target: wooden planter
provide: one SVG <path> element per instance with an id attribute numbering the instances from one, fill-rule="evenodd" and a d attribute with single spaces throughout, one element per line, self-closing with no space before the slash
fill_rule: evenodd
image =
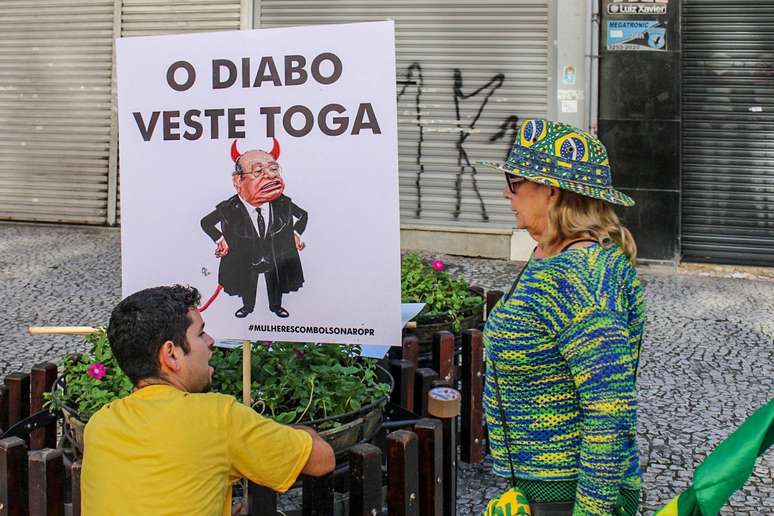
<path id="1" fill-rule="evenodd" d="M 337 423 L 336 427 L 318 432 L 333 448 L 337 455 L 341 455 L 349 451 L 352 446 L 370 440 L 380 429 L 383 418 L 383 409 L 389 398 L 385 396 L 358 410 L 312 421 L 300 423 L 315 428 L 325 423 Z M 81 421 L 76 411 L 72 407 L 66 406 L 62 408 L 63 420 L 63 437 L 67 446 L 65 446 L 66 454 L 71 461 L 80 460 L 83 456 L 85 423 Z M 378 383 L 390 384 L 391 390 L 394 386 L 394 380 L 388 371 L 377 364 L 376 369 Z M 57 380 L 55 387 L 67 391 L 62 377 Z"/>
<path id="2" fill-rule="evenodd" d="M 460 315 L 460 331 L 454 331 L 453 325 L 453 321 L 447 317 L 441 317 L 435 316 L 425 317 L 419 316 L 416 320 L 416 328 L 404 331 L 404 335 L 413 335 L 417 338 L 419 346 L 419 359 L 425 364 L 431 358 L 433 338 L 436 333 L 445 331 L 455 334 L 457 355 L 459 353 L 461 344 L 460 336 L 465 330 L 474 329 L 481 329 L 484 319 L 485 300 L 481 292 L 477 290 L 471 290 L 472 294 L 481 296 L 482 300 L 480 303 L 464 311 Z"/>
<path id="3" fill-rule="evenodd" d="M 320 435 L 331 445 L 337 455 L 341 455 L 347 452 L 356 444 L 370 440 L 380 429 L 383 418 L 383 409 L 390 397 L 386 396 L 358 410 L 347 413 L 302 423 L 317 429 L 323 424 L 333 422 L 339 423 L 341 425 L 327 430 L 319 431 Z M 377 364 L 376 369 L 378 383 L 389 383 L 391 392 L 395 383 L 389 372 Z"/>

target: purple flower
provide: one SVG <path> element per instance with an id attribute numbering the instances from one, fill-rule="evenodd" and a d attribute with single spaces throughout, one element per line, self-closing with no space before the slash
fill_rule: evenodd
<path id="1" fill-rule="evenodd" d="M 294 350 L 294 351 L 296 358 L 300 359 L 304 359 L 304 357 L 305 355 L 303 351 L 299 350 Z"/>
<path id="2" fill-rule="evenodd" d="M 106 374 L 106 367 L 101 363 L 97 362 L 92 364 L 88 367 L 87 372 L 91 377 L 97 380 L 101 380 Z"/>
<path id="3" fill-rule="evenodd" d="M 441 260 L 434 260 L 431 265 L 432 265 L 433 269 L 437 270 L 438 271 L 443 271 L 445 268 L 445 263 Z"/>

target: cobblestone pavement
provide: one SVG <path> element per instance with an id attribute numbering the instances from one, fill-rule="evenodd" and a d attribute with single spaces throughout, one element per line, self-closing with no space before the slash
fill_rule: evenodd
<path id="1" fill-rule="evenodd" d="M 774 281 L 688 274 L 669 269 L 642 267 L 640 272 L 646 290 L 648 317 L 639 376 L 640 411 L 639 430 L 645 494 L 642 514 L 650 514 L 690 484 L 692 472 L 705 456 L 746 417 L 774 395 Z M 0 378 L 15 370 L 27 370 L 35 363 L 82 349 L 78 339 L 71 337 L 29 336 L 26 332 L 27 325 L 89 325 L 105 323 L 113 305 L 120 299 L 120 234 L 118 230 L 59 226 L 0 224 Z M 760 460 L 749 482 L 720 514 L 745 516 L 774 515 L 774 452 Z M 506 488 L 506 481 L 492 477 L 488 461 L 481 465 L 461 465 L 458 515 L 480 514 L 487 500 Z M 488 289 L 507 290 L 521 263 L 431 255 L 446 260 L 448 270 Z"/>

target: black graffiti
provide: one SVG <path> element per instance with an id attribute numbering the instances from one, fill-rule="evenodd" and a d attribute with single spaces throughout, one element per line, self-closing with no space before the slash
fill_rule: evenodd
<path id="1" fill-rule="evenodd" d="M 415 62 L 407 69 L 406 80 L 396 82 L 403 87 L 397 94 L 398 101 L 410 85 L 416 85 L 415 101 L 416 121 L 419 132 L 416 156 L 416 163 L 418 167 L 415 183 L 417 198 L 417 203 L 415 211 L 415 217 L 420 218 L 422 209 L 421 200 L 421 177 L 424 172 L 424 164 L 422 160 L 422 148 L 424 140 L 424 125 L 422 121 L 421 98 L 424 84 L 424 80 L 421 65 Z"/>
<path id="2" fill-rule="evenodd" d="M 493 143 L 501 139 L 511 133 L 511 137 L 505 140 L 509 142 L 509 143 L 514 141 L 516 137 L 519 117 L 515 115 L 510 115 L 500 126 L 498 132 L 489 138 L 489 142 Z M 510 153 L 510 147 L 506 151 L 505 159 L 506 161 Z"/>
<path id="3" fill-rule="evenodd" d="M 477 184 L 477 170 L 470 160 L 464 144 L 475 128 L 490 99 L 498 89 L 502 87 L 506 76 L 502 73 L 495 74 L 486 84 L 468 94 L 463 93 L 463 78 L 461 69 L 454 69 L 453 91 L 456 117 L 456 125 L 459 129 L 459 137 L 456 143 L 458 171 L 455 178 L 455 188 L 456 200 L 453 214 L 455 219 L 459 218 L 461 211 L 462 189 L 463 180 L 466 170 L 470 172 L 474 191 L 480 203 L 482 219 L 488 222 L 489 218 L 484 201 Z M 414 181 L 417 197 L 415 216 L 420 219 L 422 211 L 422 197 L 421 178 L 425 171 L 423 160 L 424 126 L 421 100 L 424 86 L 424 78 L 422 68 L 418 62 L 414 62 L 406 70 L 405 79 L 396 81 L 400 89 L 397 94 L 398 101 L 405 94 L 410 86 L 416 86 L 414 101 L 417 127 L 419 132 L 416 155 L 417 173 Z M 500 124 L 498 132 L 491 136 L 488 141 L 493 143 L 509 136 L 515 138 L 518 116 L 513 115 L 508 117 Z M 472 121 L 468 125 L 463 125 L 460 110 L 461 101 L 476 98 L 482 94 L 484 96 Z"/>
<path id="4" fill-rule="evenodd" d="M 477 184 L 477 169 L 471 162 L 463 145 L 475 127 L 483 111 L 493 94 L 503 85 L 505 77 L 502 73 L 496 74 L 484 85 L 467 95 L 463 92 L 463 84 L 462 73 L 460 69 L 454 69 L 454 93 L 455 111 L 457 119 L 457 125 L 460 130 L 457 144 L 458 158 L 457 163 L 460 168 L 455 180 L 456 200 L 454 218 L 459 218 L 461 210 L 462 188 L 463 177 L 466 170 L 470 170 L 473 188 L 480 203 L 482 218 L 485 222 L 489 220 L 485 205 Z M 468 126 L 463 127 L 460 114 L 460 100 L 466 100 L 477 96 L 485 91 L 485 95 L 475 116 Z"/>

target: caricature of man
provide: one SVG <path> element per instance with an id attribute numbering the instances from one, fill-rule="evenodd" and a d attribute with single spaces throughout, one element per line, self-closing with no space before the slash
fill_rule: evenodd
<path id="1" fill-rule="evenodd" d="M 307 224 L 308 214 L 283 194 L 285 186 L 278 160 L 280 152 L 278 143 L 275 138 L 271 152 L 252 149 L 240 155 L 235 140 L 230 151 L 235 164 L 232 181 L 237 193 L 218 204 L 214 210 L 201 219 L 201 228 L 217 244 L 215 255 L 220 258 L 219 282 L 227 294 L 241 297 L 243 306 L 234 313 L 237 318 L 243 318 L 254 311 L 258 277 L 264 274 L 270 310 L 279 317 L 284 318 L 290 315 L 282 306 L 282 294 L 300 289 L 304 281 L 299 253 L 305 246 L 300 237 Z"/>

